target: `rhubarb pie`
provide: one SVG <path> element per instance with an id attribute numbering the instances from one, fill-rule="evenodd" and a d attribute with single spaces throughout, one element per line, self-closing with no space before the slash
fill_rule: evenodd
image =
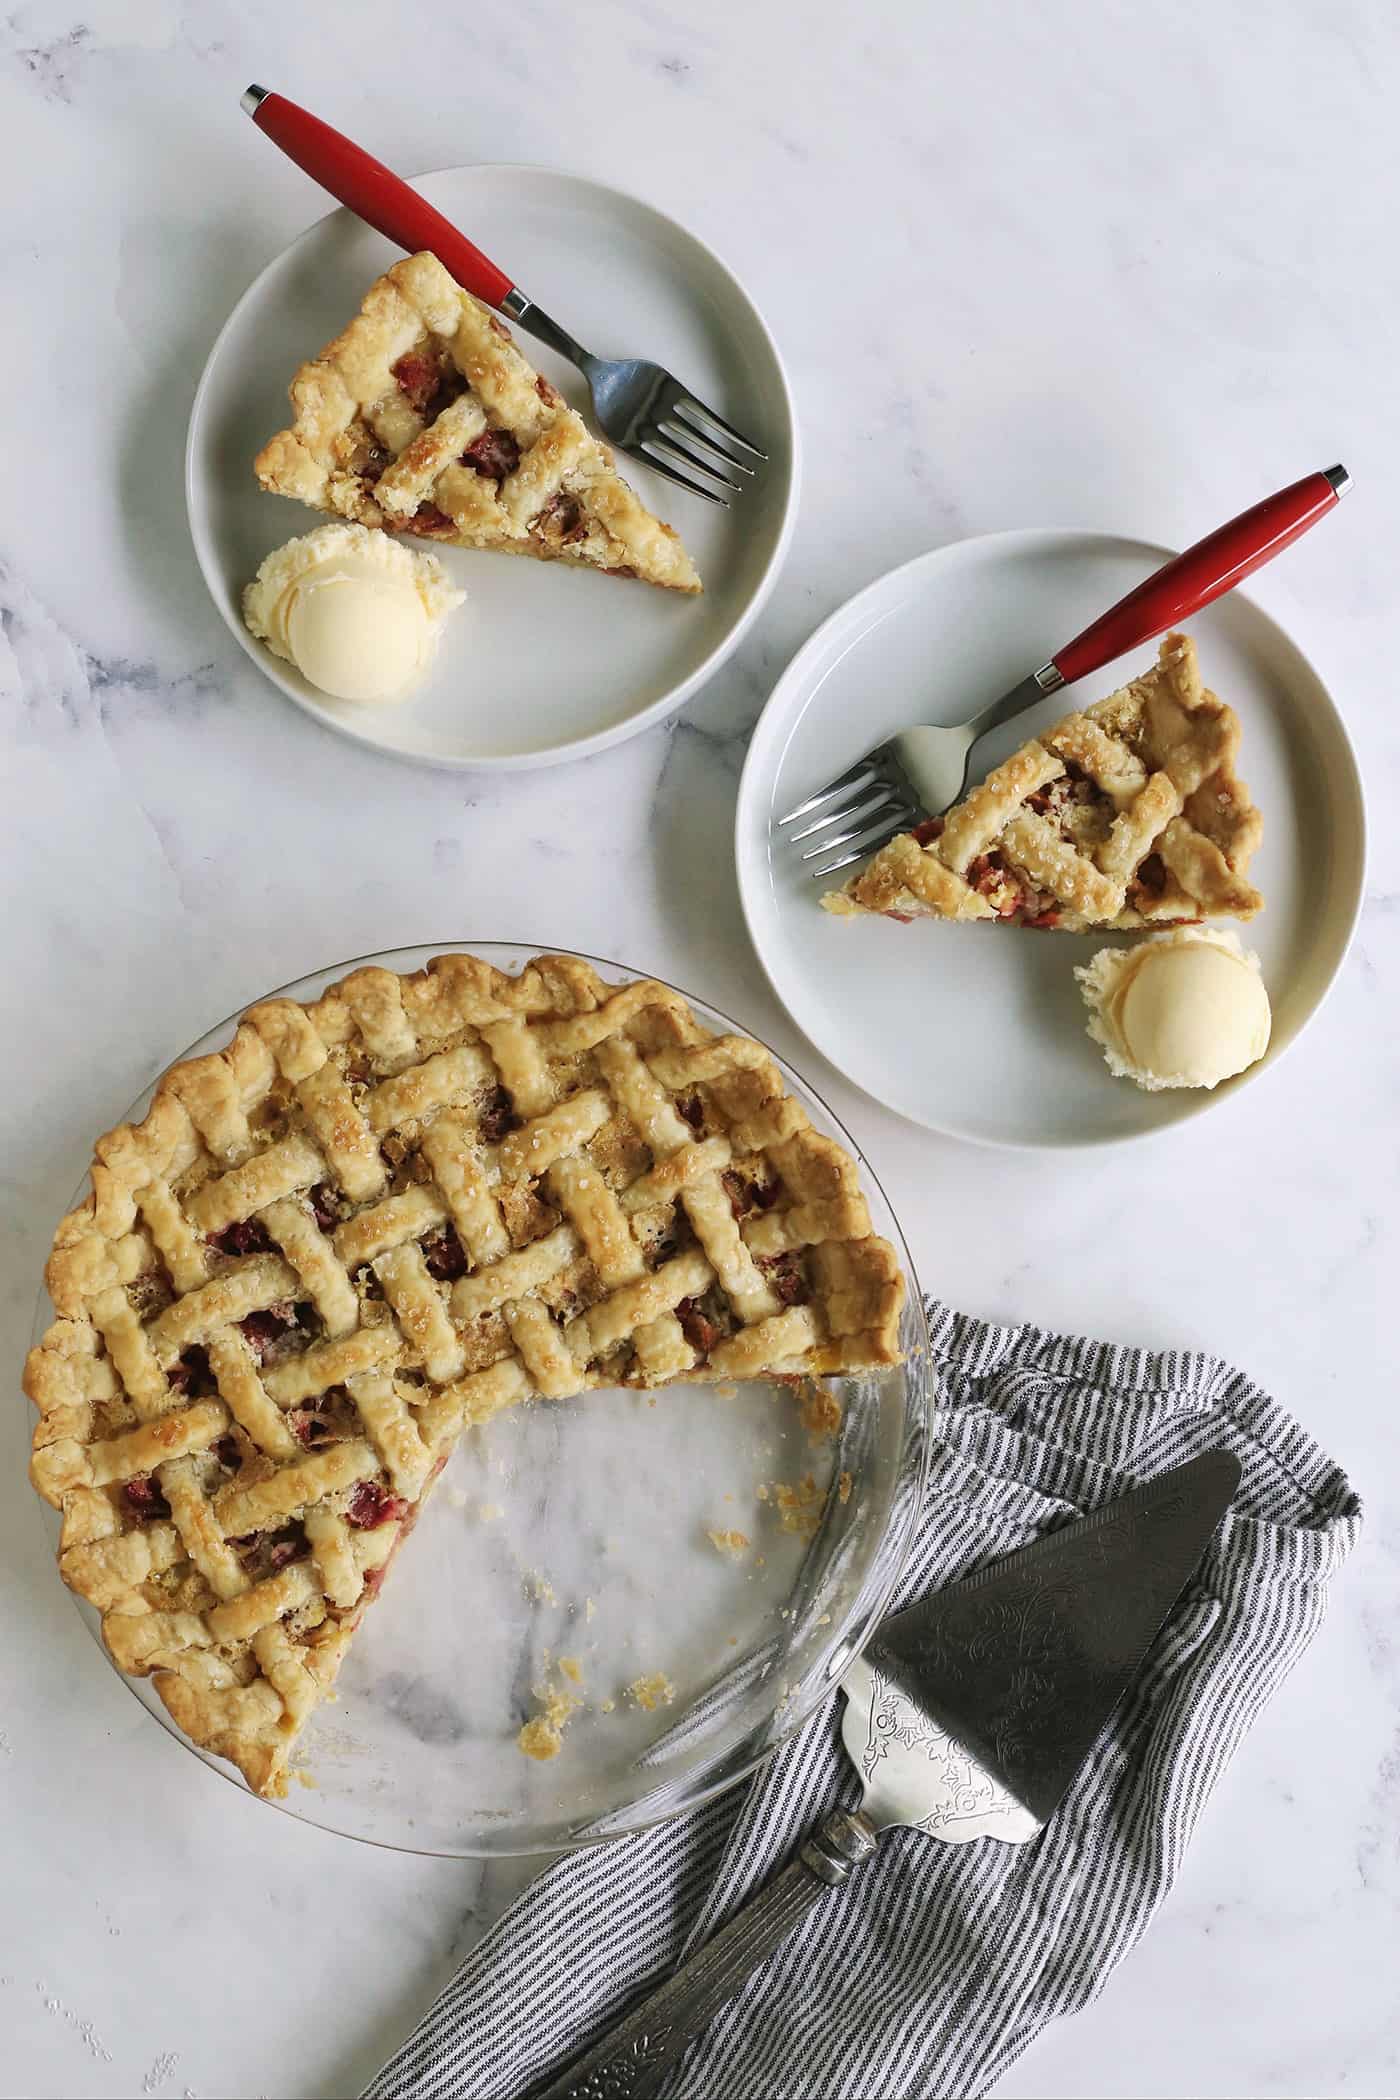
<path id="1" fill-rule="evenodd" d="M 362 967 L 308 1006 L 277 998 L 250 1009 L 224 1051 L 177 1065 L 160 1080 L 146 1118 L 97 1139 L 89 1196 L 59 1225 L 45 1276 L 57 1317 L 27 1361 L 24 1386 L 39 1410 L 31 1478 L 63 1516 L 59 1561 L 65 1582 L 98 1607 L 109 1652 L 125 1671 L 149 1675 L 171 1715 L 195 1742 L 233 1761 L 258 1793 L 282 1794 L 291 1744 L 334 1680 L 349 1639 L 460 1433 L 517 1404 L 598 1388 L 852 1372 L 896 1362 L 903 1284 L 892 1247 L 872 1231 L 852 1159 L 812 1126 L 757 1042 L 706 1031 L 677 992 L 654 981 L 607 984 L 580 958 L 542 955 L 513 978 L 468 955 L 449 955 L 410 977 Z"/>
<path id="2" fill-rule="evenodd" d="M 496 315 L 460 287 L 431 252 L 402 259 L 371 287 L 350 326 L 297 372 L 290 385 L 294 422 L 267 442 L 253 464 L 263 487 L 351 521 L 453 545 L 562 560 L 694 594 L 701 582 L 676 532 L 649 512 L 617 472 L 612 457 L 545 377 L 534 371 Z"/>
<path id="3" fill-rule="evenodd" d="M 1230 916 L 1248 920 L 1263 906 L 1246 873 L 1262 832 L 1262 818 L 1234 767 L 1241 734 L 1236 715 L 1201 683 L 1194 642 L 1179 632 L 1162 640 L 1157 664 L 1142 677 L 1026 744 L 943 817 L 932 818 L 887 844 L 841 891 L 822 899 L 837 914 L 873 912 L 899 919 L 1003 920 L 1017 925 L 1063 929 L 1165 927 Z"/>

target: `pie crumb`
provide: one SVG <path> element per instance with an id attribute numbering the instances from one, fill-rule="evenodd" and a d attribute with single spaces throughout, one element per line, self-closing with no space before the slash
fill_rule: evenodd
<path id="1" fill-rule="evenodd" d="M 316 1790 L 317 1782 L 312 1773 L 305 1767 L 294 1767 L 292 1773 L 299 1785 L 308 1790 Z"/>
<path id="2" fill-rule="evenodd" d="M 736 1561 L 741 1560 L 750 1547 L 751 1542 L 747 1535 L 736 1529 L 723 1530 L 710 1528 L 706 1534 L 710 1542 L 721 1556 Z"/>
<path id="3" fill-rule="evenodd" d="M 522 1726 L 517 1737 L 517 1745 L 522 1753 L 537 1761 L 549 1761 L 558 1755 L 562 1746 L 562 1731 L 583 1702 L 575 1695 L 559 1687 L 545 1685 L 535 1689 L 534 1696 L 540 1707 L 540 1712 Z"/>
<path id="4" fill-rule="evenodd" d="M 849 1500 L 852 1492 L 853 1482 L 852 1476 L 849 1471 L 844 1470 L 838 1475 L 837 1488 L 838 1499 L 844 1506 Z"/>
<path id="5" fill-rule="evenodd" d="M 558 1666 L 561 1673 L 576 1685 L 581 1685 L 583 1680 L 581 1667 L 577 1659 L 572 1657 L 560 1657 Z"/>
<path id="6" fill-rule="evenodd" d="M 811 1442 L 816 1445 L 828 1441 L 839 1431 L 843 1417 L 840 1400 L 828 1386 L 810 1378 L 804 1380 L 798 1398 L 798 1405 L 800 1418 Z"/>
<path id="7" fill-rule="evenodd" d="M 538 1571 L 531 1571 L 529 1579 L 529 1591 L 535 1601 L 548 1605 L 556 1604 L 558 1600 L 552 1584 L 547 1577 Z"/>
<path id="8" fill-rule="evenodd" d="M 489 1522 L 498 1520 L 503 1514 L 502 1508 L 494 1503 L 482 1502 L 477 1506 L 477 1515 L 480 1521 Z"/>
<path id="9" fill-rule="evenodd" d="M 637 1678 L 626 1688 L 627 1696 L 639 1709 L 649 1712 L 655 1711 L 659 1706 L 672 1704 L 676 1695 L 676 1688 L 665 1672 L 657 1671 L 650 1675 Z"/>
<path id="10" fill-rule="evenodd" d="M 615 1709 L 615 1700 L 610 1697 L 600 1702 L 599 1711 L 606 1714 L 612 1713 Z"/>
<path id="11" fill-rule="evenodd" d="M 760 1501 L 770 1501 L 775 1505 L 783 1530 L 810 1539 L 819 1527 L 823 1496 L 813 1474 L 808 1473 L 795 1483 L 776 1482 L 759 1487 L 758 1494 Z"/>
<path id="12" fill-rule="evenodd" d="M 596 1601 L 591 1595 L 585 1599 L 585 1622 L 591 1622 L 596 1612 Z"/>
<path id="13" fill-rule="evenodd" d="M 463 1510 L 467 1505 L 467 1497 L 462 1489 L 454 1485 L 447 1485 L 444 1489 L 444 1496 L 449 1506 L 457 1510 Z"/>

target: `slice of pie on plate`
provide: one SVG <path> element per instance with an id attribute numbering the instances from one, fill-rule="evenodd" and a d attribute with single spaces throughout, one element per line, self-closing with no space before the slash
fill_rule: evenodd
<path id="1" fill-rule="evenodd" d="M 106 1645 L 122 1669 L 146 1675 L 187 1735 L 237 1765 L 258 1793 L 282 1794 L 291 1744 L 333 1682 L 352 1634 L 460 1433 L 519 1403 L 600 1388 L 849 1372 L 896 1362 L 903 1284 L 893 1247 L 874 1235 L 851 1157 L 813 1127 L 758 1043 L 705 1030 L 679 993 L 655 981 L 607 984 L 580 958 L 542 955 L 513 978 L 470 956 L 448 955 L 411 977 L 362 967 L 307 1006 L 275 998 L 248 1011 L 225 1051 L 176 1065 L 159 1083 L 146 1118 L 97 1139 L 88 1198 L 59 1224 L 45 1277 L 58 1316 L 26 1363 L 24 1387 L 37 1406 L 33 1484 L 62 1514 L 62 1578 L 100 1610 Z"/>
<path id="2" fill-rule="evenodd" d="M 269 440 L 253 463 L 261 486 L 352 521 L 460 546 L 557 559 L 695 594 L 703 586 L 675 530 L 651 514 L 617 472 L 611 453 L 522 354 L 498 317 L 457 284 L 433 254 L 424 252 L 401 260 L 372 285 L 347 329 L 298 370 L 290 385 L 294 422 Z"/>
<path id="3" fill-rule="evenodd" d="M 890 841 L 843 889 L 821 900 L 839 915 L 873 912 L 901 919 L 993 920 L 1074 931 L 1168 926 L 1224 917 L 1251 918 L 1264 903 L 1246 876 L 1262 834 L 1262 818 L 1234 767 L 1241 734 L 1236 714 L 1201 684 L 1194 642 L 1176 632 L 1162 639 L 1156 666 L 1132 683 L 1027 743 L 949 811 Z"/>

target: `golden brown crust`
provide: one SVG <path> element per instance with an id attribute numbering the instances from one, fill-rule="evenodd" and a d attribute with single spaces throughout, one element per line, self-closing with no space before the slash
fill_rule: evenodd
<path id="1" fill-rule="evenodd" d="M 59 1224 L 46 1274 L 58 1317 L 27 1361 L 24 1386 L 39 1411 L 31 1469 L 36 1489 L 64 1513 L 59 1558 L 63 1579 L 100 1609 L 113 1658 L 152 1681 L 179 1726 L 269 1794 L 283 1790 L 290 1745 L 331 1682 L 380 1571 L 462 1429 L 531 1397 L 562 1397 L 601 1386 L 856 1370 L 896 1362 L 903 1285 L 893 1248 L 874 1235 L 853 1161 L 811 1125 L 767 1050 L 743 1037 L 710 1035 L 675 991 L 650 981 L 610 986 L 578 957 L 542 955 L 513 977 L 459 954 L 412 976 L 361 968 L 306 1007 L 270 1000 L 245 1014 L 226 1049 L 167 1072 L 144 1119 L 97 1140 L 89 1198 Z"/>
<path id="2" fill-rule="evenodd" d="M 960 919 L 1005 917 L 1073 930 L 1134 927 L 1229 916 L 1250 918 L 1262 907 L 1262 898 L 1247 880 L 1248 864 L 1262 837 L 1262 817 L 1234 769 L 1241 731 L 1234 713 L 1201 684 L 1194 643 L 1180 633 L 1165 636 L 1152 671 L 1025 745 L 950 811 L 938 835 L 925 840 L 907 832 L 889 843 L 840 891 L 822 901 L 839 915 L 867 912 Z M 1074 781 L 1088 784 L 1088 802 L 1067 793 Z"/>
<path id="3" fill-rule="evenodd" d="M 262 487 L 363 525 L 412 532 L 445 544 L 517 553 L 625 574 L 689 594 L 701 591 L 701 582 L 675 530 L 649 512 L 617 472 L 612 454 L 527 361 L 500 322 L 455 282 L 437 258 L 425 252 L 401 260 L 371 287 L 348 327 L 298 370 L 290 386 L 294 422 L 267 442 L 253 464 Z M 440 409 L 431 397 L 417 408 L 394 371 L 404 358 L 418 359 L 429 393 L 434 369 L 446 379 L 439 394 L 463 386 Z M 500 475 L 480 473 L 463 454 L 493 433 L 506 433 L 517 457 Z"/>

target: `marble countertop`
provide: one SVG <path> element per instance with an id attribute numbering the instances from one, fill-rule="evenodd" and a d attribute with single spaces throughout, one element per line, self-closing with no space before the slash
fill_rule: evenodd
<path id="1" fill-rule="evenodd" d="M 1378 818 L 1362 927 L 1329 1004 L 1298 1049 L 1230 1106 L 1158 1144 L 1082 1158 L 991 1155 L 921 1134 L 833 1084 L 939 1294 L 976 1312 L 1224 1353 L 1266 1384 L 1351 1471 L 1371 1520 L 1324 1631 L 1229 1771 L 1164 1915 L 1089 2012 L 1040 2041 L 1002 2085 L 1003 2095 L 1390 2095 L 1400 2087 L 1394 1956 L 1400 1937 L 1400 1462 L 1381 1290 L 1399 1250 L 1400 849 L 1387 816 L 1400 790 L 1400 721 L 1391 692 L 1400 514 L 1399 284 L 1394 253 L 1400 18 L 1367 0 L 1140 11 L 1109 0 L 1052 0 L 1034 9 L 601 1 L 587 10 L 485 0 L 470 8 L 282 7 L 147 0 L 25 0 L 0 27 L 0 116 L 26 190 L 3 230 L 8 413 L 0 567 L 6 925 L 4 1353 L 18 1370 L 46 1237 L 85 1163 L 87 1141 L 178 1046 L 263 989 L 337 957 L 418 939 L 498 935 L 619 955 L 697 989 L 811 1068 L 747 945 L 726 840 L 745 739 L 779 667 L 828 610 L 890 565 L 963 533 L 1025 524 L 1086 524 L 1178 542 L 1307 469 L 1342 457 L 1357 479 L 1346 509 L 1257 585 L 1340 697 Z M 679 719 L 583 766 L 483 782 L 375 760 L 293 711 L 233 646 L 205 593 L 186 538 L 181 473 L 186 414 L 210 341 L 245 283 L 321 207 L 302 176 L 251 135 L 237 96 L 250 78 L 284 87 L 408 170 L 476 159 L 547 160 L 644 192 L 695 227 L 755 285 L 791 366 L 806 439 L 805 501 L 785 576 L 739 655 Z M 0 2088 L 9 2095 L 339 2095 L 357 2090 L 522 1874 L 383 1853 L 289 1823 L 215 1780 L 151 1723 L 99 1658 L 53 1575 L 21 1466 L 25 1405 L 16 1398 L 1 1485 Z"/>

